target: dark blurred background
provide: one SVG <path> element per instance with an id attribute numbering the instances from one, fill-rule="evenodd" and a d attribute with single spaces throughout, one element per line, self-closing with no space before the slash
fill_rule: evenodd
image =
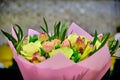
<path id="1" fill-rule="evenodd" d="M 91 34 L 92 34 L 96 31 L 95 30 L 99 33 L 106 33 L 108 32 L 114 35 L 117 33 L 117 28 L 120 24 L 120 4 L 119 0 L 0 0 L 0 29 L 10 32 L 11 26 L 15 24 L 19 24 L 22 28 L 24 32 L 24 34 L 27 34 L 27 29 L 29 28 L 33 28 L 37 30 L 41 30 L 40 29 L 39 27 L 41 23 L 43 26 L 43 17 L 45 17 L 49 25 L 50 25 L 49 28 L 52 32 L 52 27 L 56 20 L 57 21 L 62 21 L 62 23 L 67 23 L 71 24 L 73 22 L 77 23 L 80 26 L 84 29 Z M 0 76 L 0 80 L 22 80 L 22 77 L 17 66 L 17 65 L 13 59 L 12 53 L 8 45 L 7 46 L 7 41 L 6 39 L 0 31 L 0 33 Z M 111 72 L 109 70 L 103 78 L 103 80 L 110 80 L 110 77 L 114 72 L 115 74 L 114 76 L 112 76 L 111 80 L 116 80 L 115 77 L 118 80 L 120 80 L 115 76 L 118 72 L 119 68 L 115 68 L 117 69 L 117 72 L 116 72 L 114 71 L 111 75 Z M 117 64 L 120 62 L 119 59 L 115 60 L 114 58 L 111 63 L 117 65 L 117 67 L 120 66 L 120 64 Z M 115 62 L 119 61 L 118 62 L 118 63 Z M 9 76 L 11 77 L 6 77 Z"/>

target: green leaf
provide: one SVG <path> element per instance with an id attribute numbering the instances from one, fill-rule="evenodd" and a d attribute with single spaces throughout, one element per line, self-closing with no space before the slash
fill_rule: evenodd
<path id="1" fill-rule="evenodd" d="M 97 35 L 98 35 L 96 30 L 95 33 L 93 41 L 92 40 L 91 44 L 95 45 L 96 42 L 98 38 Z"/>
<path id="2" fill-rule="evenodd" d="M 66 36 L 66 34 L 68 27 L 67 25 L 63 24 L 60 31 L 60 38 L 62 42 L 65 38 Z"/>
<path id="3" fill-rule="evenodd" d="M 47 33 L 45 29 L 41 26 L 39 27 L 46 33 Z"/>
<path id="4" fill-rule="evenodd" d="M 20 50 L 23 43 L 24 38 L 21 40 L 20 41 L 17 45 L 16 49 L 19 54 L 20 52 Z"/>
<path id="5" fill-rule="evenodd" d="M 117 40 L 118 41 L 114 40 L 114 44 L 112 46 L 110 50 L 111 56 L 115 53 L 119 46 L 119 41 Z"/>
<path id="6" fill-rule="evenodd" d="M 56 36 L 57 35 L 56 30 L 56 25 L 57 23 L 55 21 L 54 28 L 54 36 Z"/>
<path id="7" fill-rule="evenodd" d="M 17 26 L 13 27 L 13 28 L 17 37 L 18 42 L 20 42 L 20 41 L 23 37 L 23 32 L 19 25 L 15 24 Z M 19 28 L 17 29 L 17 31 L 15 27 Z"/>
<path id="8" fill-rule="evenodd" d="M 73 49 L 73 47 L 70 40 L 68 39 L 70 46 L 71 49 Z"/>
<path id="9" fill-rule="evenodd" d="M 52 36 L 50 36 L 48 40 L 50 41 L 55 39 L 57 37 L 54 35 Z"/>
<path id="10" fill-rule="evenodd" d="M 45 56 L 46 54 L 46 52 L 41 48 L 40 47 L 41 52 L 41 56 Z"/>
<path id="11" fill-rule="evenodd" d="M 75 58 L 74 59 L 74 60 L 76 63 L 79 59 L 78 54 L 80 53 L 75 51 L 73 54 Z"/>
<path id="12" fill-rule="evenodd" d="M 38 40 L 38 35 L 35 34 L 35 35 L 29 37 L 29 43 L 32 42 L 34 42 Z"/>
<path id="13" fill-rule="evenodd" d="M 2 30 L 1 31 L 8 39 L 9 40 L 12 42 L 15 47 L 16 47 L 17 42 L 15 38 L 10 34 Z"/>
<path id="14" fill-rule="evenodd" d="M 56 43 L 58 44 L 55 44 L 55 49 L 61 48 L 60 47 L 60 43 Z"/>
<path id="15" fill-rule="evenodd" d="M 59 20 L 59 22 L 54 24 L 54 36 L 55 38 L 59 38 L 59 35 L 61 22 Z"/>
<path id="16" fill-rule="evenodd" d="M 112 48 L 115 41 L 116 40 L 111 40 L 113 41 L 109 41 L 109 50 L 111 50 L 111 48 Z"/>
<path id="17" fill-rule="evenodd" d="M 48 26 L 47 22 L 45 18 L 43 18 L 45 24 L 47 35 L 49 33 L 48 30 Z"/>
<path id="18" fill-rule="evenodd" d="M 56 26 L 56 32 L 57 38 L 59 38 L 59 34 L 60 30 L 59 32 L 61 23 L 60 20 Z"/>
<path id="19" fill-rule="evenodd" d="M 102 48 L 106 43 L 110 35 L 110 33 L 106 34 L 103 36 L 103 38 L 102 42 L 98 49 Z"/>
<path id="20" fill-rule="evenodd" d="M 13 29 L 17 37 L 19 43 L 20 39 L 19 36 L 14 26 Z"/>
<path id="21" fill-rule="evenodd" d="M 20 40 L 23 38 L 23 32 L 21 28 L 18 24 L 14 24 L 16 25 L 18 29 L 18 33 Z"/>

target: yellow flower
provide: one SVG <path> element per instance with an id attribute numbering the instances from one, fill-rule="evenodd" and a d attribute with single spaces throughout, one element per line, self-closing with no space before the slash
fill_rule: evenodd
<path id="1" fill-rule="evenodd" d="M 7 45 L 0 45 L 0 63 L 3 64 L 4 69 L 5 68 L 7 68 L 13 65 L 12 58 L 13 60 L 13 55 L 11 50 L 9 46 Z"/>
<path id="2" fill-rule="evenodd" d="M 72 46 L 74 46 L 77 38 L 78 38 L 78 35 L 76 34 L 70 34 L 67 39 L 69 40 Z"/>
<path id="3" fill-rule="evenodd" d="M 38 45 L 34 43 L 30 42 L 32 43 L 28 43 L 27 45 L 23 45 L 22 48 L 22 50 L 20 51 L 23 56 L 25 56 L 25 58 L 30 59 L 32 59 L 32 57 L 34 54 L 35 53 L 39 51 L 40 54 L 40 50 Z"/>
<path id="4" fill-rule="evenodd" d="M 90 52 L 92 52 L 94 48 L 94 46 L 88 42 L 87 46 L 86 46 L 84 51 L 82 55 L 81 56 L 81 60 L 82 60 L 89 56 Z"/>
<path id="5" fill-rule="evenodd" d="M 69 60 L 70 58 L 73 54 L 73 50 L 71 48 L 65 47 L 64 47 L 57 49 L 53 50 L 49 53 L 50 57 L 52 57 L 58 53 L 63 53 L 61 54 L 65 55 Z"/>

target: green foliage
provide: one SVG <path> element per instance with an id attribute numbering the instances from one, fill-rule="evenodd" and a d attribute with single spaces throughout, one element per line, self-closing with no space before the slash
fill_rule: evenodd
<path id="1" fill-rule="evenodd" d="M 44 32 L 48 34 L 49 37 L 49 33 L 48 26 L 47 22 L 45 18 L 43 18 L 44 23 L 45 25 L 45 29 L 44 27 L 40 25 L 40 27 Z"/>
<path id="2" fill-rule="evenodd" d="M 29 43 L 32 42 L 34 42 L 38 40 L 38 35 L 35 34 L 35 35 L 29 37 Z"/>
<path id="3" fill-rule="evenodd" d="M 100 44 L 97 49 L 96 46 L 95 47 L 94 51 L 90 54 L 92 54 L 99 50 L 100 49 L 105 45 L 109 38 L 110 34 L 111 33 L 104 34 L 102 39 L 99 39 L 98 36 L 97 32 L 95 30 L 95 33 L 93 41 L 90 43 L 94 45 L 96 44 L 97 40 L 98 42 L 99 40 Z"/>
<path id="4" fill-rule="evenodd" d="M 66 39 L 66 34 L 68 27 L 68 25 L 64 24 L 61 26 L 60 33 L 59 31 L 61 41 L 64 41 L 65 37 Z"/>
<path id="5" fill-rule="evenodd" d="M 59 22 L 55 22 L 55 23 L 53 27 L 54 27 L 54 31 L 53 35 L 49 35 L 48 25 L 46 20 L 47 19 L 43 18 L 45 26 L 45 28 L 42 26 L 39 27 L 43 30 L 43 32 L 47 33 L 47 34 L 49 37 L 49 41 L 50 41 L 56 38 L 61 40 L 62 41 L 65 39 L 67 30 L 68 29 L 68 25 L 64 24 L 61 24 L 60 20 Z"/>
<path id="6" fill-rule="evenodd" d="M 76 63 L 80 61 L 81 54 L 77 51 L 73 51 L 73 53 L 72 58 L 71 56 L 72 61 L 76 62 Z"/>
<path id="7" fill-rule="evenodd" d="M 14 26 L 13 28 L 15 32 L 16 37 L 17 35 L 17 40 L 12 36 L 13 35 L 2 30 L 0 31 L 8 38 L 6 39 L 10 40 L 16 49 L 19 54 L 19 52 L 21 47 L 24 39 L 23 34 L 23 32 L 21 28 L 18 24 L 15 24 L 15 28 Z M 16 30 L 16 28 L 17 28 L 17 29 Z"/>
<path id="8" fill-rule="evenodd" d="M 21 28 L 18 24 L 15 24 L 18 29 L 18 33 L 15 28 L 14 26 L 13 28 L 14 30 L 18 39 L 18 43 L 23 37 L 23 32 Z"/>
<path id="9" fill-rule="evenodd" d="M 111 55 L 112 57 L 113 55 L 119 47 L 119 41 L 117 40 L 113 40 L 109 42 L 109 48 Z"/>
<path id="10" fill-rule="evenodd" d="M 98 49 L 98 50 L 104 46 L 108 40 L 108 39 L 110 35 L 110 33 L 106 34 L 105 35 L 104 33 L 103 38 L 101 42 L 101 44 Z"/>
<path id="11" fill-rule="evenodd" d="M 41 48 L 40 47 L 41 52 L 41 56 L 45 56 L 46 54 L 46 52 Z"/>
<path id="12" fill-rule="evenodd" d="M 15 47 L 17 46 L 17 42 L 15 38 L 10 34 L 2 30 L 1 31 L 8 39 L 9 40 L 12 42 Z"/>
<path id="13" fill-rule="evenodd" d="M 92 42 L 90 43 L 94 45 L 95 45 L 96 42 L 98 38 L 97 35 L 98 37 L 97 31 L 95 31 L 94 38 Z"/>

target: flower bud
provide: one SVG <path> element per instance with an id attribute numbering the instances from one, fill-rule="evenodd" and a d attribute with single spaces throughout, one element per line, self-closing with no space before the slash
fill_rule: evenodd
<path id="1" fill-rule="evenodd" d="M 70 47 L 70 42 L 66 39 L 62 42 L 61 47 Z"/>
<path id="2" fill-rule="evenodd" d="M 76 39 L 75 46 L 80 53 L 83 53 L 85 46 L 85 38 L 83 37 L 82 39 L 80 36 Z"/>
<path id="3" fill-rule="evenodd" d="M 47 33 L 40 33 L 39 38 L 40 41 L 43 42 L 41 41 L 45 41 L 49 38 L 48 37 Z"/>

